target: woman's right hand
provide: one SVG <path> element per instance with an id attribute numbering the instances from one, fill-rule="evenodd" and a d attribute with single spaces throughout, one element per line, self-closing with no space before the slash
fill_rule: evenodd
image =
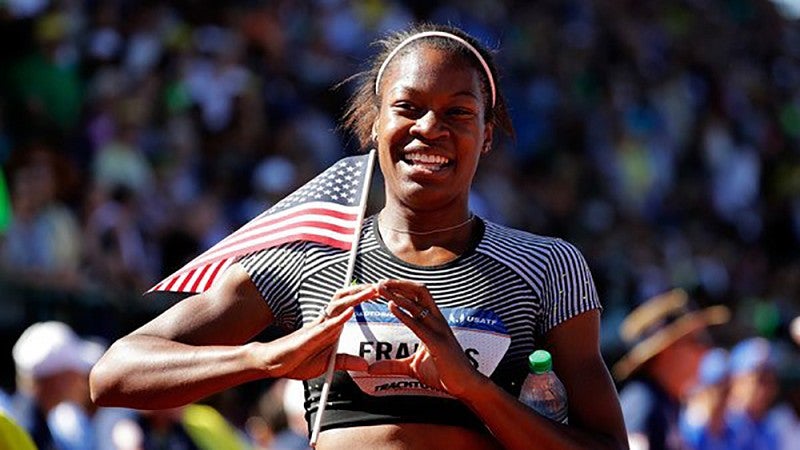
<path id="1" fill-rule="evenodd" d="M 335 351 L 343 327 L 354 311 L 354 307 L 363 302 L 377 298 L 379 295 L 377 286 L 373 284 L 361 284 L 337 290 L 330 302 L 320 313 L 318 317 L 301 328 L 285 336 L 267 343 L 254 343 L 256 357 L 263 358 L 263 368 L 272 378 L 283 377 L 303 380 L 318 377 L 325 373 L 331 352 Z M 337 354 L 335 364 L 336 370 L 366 371 L 369 363 L 363 358 L 346 354 Z M 263 347 L 263 353 L 258 350 Z"/>
<path id="2" fill-rule="evenodd" d="M 123 406 L 141 409 L 158 409 L 180 406 L 242 383 L 258 379 L 284 377 L 308 379 L 324 373 L 344 324 L 353 313 L 353 307 L 378 295 L 375 285 L 358 285 L 337 291 L 326 308 L 327 312 L 289 335 L 270 342 L 253 342 L 253 338 L 274 321 L 274 316 L 245 269 L 239 264 L 234 264 L 212 290 L 180 301 L 137 330 L 115 342 L 91 371 L 92 398 L 99 404 L 110 406 Z M 336 362 L 337 366 L 351 370 L 366 370 L 368 364 L 357 357 L 340 355 Z"/>

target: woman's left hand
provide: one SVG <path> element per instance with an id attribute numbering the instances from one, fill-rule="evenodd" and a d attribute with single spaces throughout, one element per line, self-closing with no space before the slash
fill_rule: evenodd
<path id="1" fill-rule="evenodd" d="M 407 280 L 385 280 L 378 284 L 379 295 L 389 301 L 388 305 L 391 312 L 420 338 L 421 344 L 413 355 L 400 359 L 377 361 L 370 365 L 368 373 L 379 375 L 402 375 L 414 377 L 426 385 L 446 392 L 458 399 L 475 384 L 483 381 L 483 376 L 471 364 L 448 324 L 425 285 Z"/>

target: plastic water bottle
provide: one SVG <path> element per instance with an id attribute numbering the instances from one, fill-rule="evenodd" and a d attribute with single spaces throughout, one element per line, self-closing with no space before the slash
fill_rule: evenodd
<path id="1" fill-rule="evenodd" d="M 552 358 L 549 352 L 542 350 L 537 350 L 528 357 L 529 372 L 521 388 L 519 400 L 544 416 L 561 423 L 568 423 L 568 405 L 566 391 L 562 383 L 552 369 Z"/>

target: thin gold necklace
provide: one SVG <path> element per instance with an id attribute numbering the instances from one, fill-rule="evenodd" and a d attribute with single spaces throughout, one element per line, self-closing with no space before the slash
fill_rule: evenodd
<path id="1" fill-rule="evenodd" d="M 426 231 L 417 231 L 400 229 L 391 227 L 387 225 L 381 220 L 381 216 L 379 214 L 379 223 L 383 225 L 383 227 L 391 231 L 403 234 L 416 235 L 428 235 L 437 233 L 447 231 L 458 229 L 472 222 L 474 218 L 474 214 L 470 213 L 469 217 L 464 221 L 458 224 L 452 226 L 440 228 L 432 230 Z"/>

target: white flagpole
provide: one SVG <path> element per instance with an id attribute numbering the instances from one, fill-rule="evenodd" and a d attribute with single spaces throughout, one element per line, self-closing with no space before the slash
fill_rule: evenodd
<path id="1" fill-rule="evenodd" d="M 360 209 L 355 231 L 355 238 L 350 250 L 349 260 L 343 287 L 347 287 L 351 284 L 353 275 L 362 223 L 365 215 L 368 193 L 371 183 L 371 178 L 373 169 L 376 150 L 372 149 L 369 154 L 363 187 L 360 200 L 361 202 Z M 338 339 L 334 349 L 331 354 L 327 366 L 324 383 L 321 390 L 315 422 L 311 433 L 309 445 L 315 449 L 318 439 L 321 426 L 321 420 L 326 408 L 327 400 L 335 368 L 335 361 L 338 350 Z"/>

